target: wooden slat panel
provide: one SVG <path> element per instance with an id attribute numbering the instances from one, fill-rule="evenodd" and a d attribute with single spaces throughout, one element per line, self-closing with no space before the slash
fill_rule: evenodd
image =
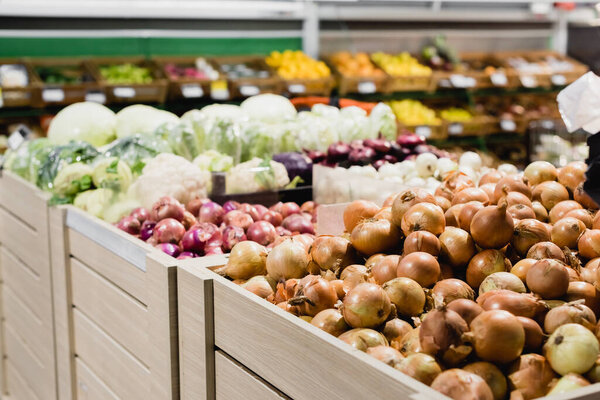
<path id="1" fill-rule="evenodd" d="M 48 255 L 49 253 L 49 246 L 47 232 L 44 236 L 32 230 L 4 209 L 0 207 L 0 242 L 7 248 L 8 248 L 39 275 L 41 275 L 43 269 L 47 269 L 49 265 Z M 43 220 L 39 224 L 47 227 Z"/>
<path id="2" fill-rule="evenodd" d="M 148 347 L 148 313 L 146 307 L 98 274 L 76 259 L 71 257 L 72 304 L 102 328 L 110 336 L 147 365 Z"/>
<path id="3" fill-rule="evenodd" d="M 9 360 L 6 363 L 6 368 L 7 378 L 10 383 L 9 392 L 9 399 L 22 400 L 38 400 L 42 399 L 38 397 L 25 380 Z"/>
<path id="4" fill-rule="evenodd" d="M 106 383 L 117 396 L 126 399 L 144 399 L 151 396 L 150 386 L 150 371 L 88 318 L 75 308 L 73 311 L 75 343 L 75 354 L 80 358 L 93 370 L 100 379 Z"/>
<path id="5" fill-rule="evenodd" d="M 47 206 L 47 200 L 50 196 L 31 184 L 12 173 L 7 171 L 3 171 L 0 180 L 0 205 L 9 210 L 29 225 L 38 229 L 38 225 L 42 219 L 46 219 L 45 215 Z"/>
<path id="6" fill-rule="evenodd" d="M 69 246 L 70 254 L 80 260 L 96 272 L 103 276 L 126 292 L 130 294 L 144 304 L 147 304 L 147 294 L 145 284 L 145 276 L 144 272 L 126 261 L 118 255 L 107 250 L 100 246 L 90 239 L 72 229 L 69 229 Z"/>
<path id="7" fill-rule="evenodd" d="M 51 315 L 48 315 L 47 308 L 47 299 L 43 297 L 44 292 L 41 281 L 39 276 L 35 275 L 28 267 L 19 260 L 3 245 L 0 249 L 0 264 L 2 262 L 3 284 L 9 287 L 16 293 L 21 293 L 20 298 L 35 315 L 41 320 L 51 325 Z"/>
<path id="8" fill-rule="evenodd" d="M 76 358 L 75 363 L 76 367 L 77 385 L 77 399 L 80 400 L 110 400 L 108 399 L 118 400 L 118 396 L 113 392 L 110 389 L 80 358 Z"/>
<path id="9" fill-rule="evenodd" d="M 263 381 L 258 377 L 221 351 L 216 351 L 215 356 L 216 396 L 216 400 L 280 400 L 288 399 L 290 398 L 280 393 L 274 388 Z"/>
<path id="10" fill-rule="evenodd" d="M 287 395 L 297 400 L 336 398 L 413 398 L 448 399 L 439 393 L 359 351 L 328 334 L 269 303 L 214 273 L 214 309 L 215 345 L 227 353 Z M 344 365 L 344 374 L 331 374 L 332 370 L 339 369 L 340 365 Z"/>
<path id="11" fill-rule="evenodd" d="M 6 348 L 8 359 L 23 378 L 27 384 L 36 394 L 38 398 L 45 399 L 54 397 L 52 383 L 49 379 L 51 376 L 47 368 L 54 368 L 53 364 L 49 366 L 44 366 L 41 361 L 34 356 L 28 344 L 24 342 L 12 328 L 9 324 L 5 324 L 5 334 Z M 9 379 L 9 391 L 11 384 Z"/>

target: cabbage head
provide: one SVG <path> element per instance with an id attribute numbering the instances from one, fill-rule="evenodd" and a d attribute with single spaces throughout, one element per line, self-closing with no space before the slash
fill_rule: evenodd
<path id="1" fill-rule="evenodd" d="M 100 104 L 92 102 L 80 102 L 68 106 L 60 111 L 51 121 L 48 131 L 48 139 L 52 144 L 61 145 L 67 144 L 71 141 L 83 141 L 89 143 L 95 147 L 99 147 L 111 142 L 115 137 L 115 131 L 117 120 L 114 112 L 108 108 Z"/>
<path id="2" fill-rule="evenodd" d="M 176 123 L 180 120 L 175 114 L 146 105 L 136 104 L 124 108 L 116 114 L 116 134 L 118 138 L 122 138 L 136 134 L 153 134 L 160 125 L 169 122 Z"/>
<path id="3" fill-rule="evenodd" d="M 115 157 L 110 158 L 105 158 L 98 162 L 93 170 L 92 177 L 94 185 L 98 188 L 107 188 L 112 189 L 118 192 L 127 191 L 133 180 L 133 176 L 130 167 L 124 162 Z"/>

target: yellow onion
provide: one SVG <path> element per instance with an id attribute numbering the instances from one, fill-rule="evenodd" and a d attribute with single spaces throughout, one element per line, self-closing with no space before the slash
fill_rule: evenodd
<path id="1" fill-rule="evenodd" d="M 578 242 L 578 248 L 580 256 L 590 259 L 600 257 L 600 229 L 591 229 L 583 233 Z"/>
<path id="2" fill-rule="evenodd" d="M 517 318 L 509 312 L 502 310 L 485 311 L 476 317 L 471 323 L 471 331 L 465 335 L 466 339 L 473 344 L 476 353 L 478 357 L 485 361 L 495 362 L 504 364 L 514 360 L 520 356 L 525 343 L 525 332 L 523 327 Z"/>
<path id="3" fill-rule="evenodd" d="M 344 226 L 347 232 L 351 232 L 357 224 L 366 219 L 369 219 L 374 217 L 380 209 L 375 203 L 369 201 L 361 200 L 356 200 L 351 203 L 344 209 L 343 218 Z"/>
<path id="4" fill-rule="evenodd" d="M 482 307 L 475 302 L 468 299 L 461 298 L 452 301 L 448 303 L 447 308 L 458 313 L 465 321 L 469 326 L 473 319 L 484 311 Z"/>
<path id="5" fill-rule="evenodd" d="M 546 210 L 550 210 L 557 204 L 563 201 L 569 200 L 569 193 L 565 187 L 561 184 L 557 182 L 552 181 L 548 181 L 540 184 L 536 186 L 533 190 L 532 194 L 534 200 L 539 201 L 543 205 Z"/>
<path id="6" fill-rule="evenodd" d="M 550 223 L 554 224 L 565 216 L 569 212 L 576 209 L 581 209 L 583 208 L 580 204 L 575 201 L 571 200 L 565 200 L 556 204 L 549 212 L 549 217 Z"/>
<path id="7" fill-rule="evenodd" d="M 426 301 L 426 297 L 422 287 L 413 279 L 406 277 L 399 277 L 384 283 L 382 287 L 389 297 L 390 301 L 396 306 L 396 311 L 399 315 L 408 317 L 417 316 L 422 313 Z"/>
<path id="8" fill-rule="evenodd" d="M 445 227 L 445 216 L 443 210 L 435 204 L 431 203 L 423 202 L 414 205 L 405 212 L 402 218 L 401 226 L 403 234 L 406 236 L 413 232 L 422 230 L 430 232 L 437 236 L 443 232 Z"/>
<path id="9" fill-rule="evenodd" d="M 426 231 L 417 231 L 413 232 L 407 236 L 404 242 L 404 255 L 414 252 L 420 252 L 418 251 L 426 252 L 434 256 L 438 256 L 441 249 L 441 245 L 439 239 L 435 235 L 430 232 Z"/>
<path id="10" fill-rule="evenodd" d="M 334 307 L 338 299 L 338 296 L 334 286 L 330 282 L 320 276 L 312 275 L 307 275 L 298 282 L 294 297 L 288 300 L 289 304 L 297 307 L 299 312 L 303 315 L 314 316 L 321 311 Z"/>
<path id="11" fill-rule="evenodd" d="M 536 219 L 542 222 L 547 222 L 548 220 L 548 213 L 545 207 L 538 201 L 533 201 L 532 204 L 532 209 L 533 209 L 536 216 Z"/>
<path id="12" fill-rule="evenodd" d="M 273 294 L 277 283 L 267 276 L 258 275 L 251 278 L 240 286 L 262 298 L 266 298 Z"/>
<path id="13" fill-rule="evenodd" d="M 464 298 L 462 299 L 474 300 L 475 294 L 472 288 L 462 280 L 451 278 L 438 281 L 434 286 L 431 292 L 431 295 L 434 300 L 434 304 L 437 306 L 445 305 L 457 299 Z"/>
<path id="14" fill-rule="evenodd" d="M 439 239 L 441 243 L 441 257 L 453 267 L 460 267 L 466 265 L 476 252 L 474 241 L 469 233 L 459 228 L 453 227 L 447 227 L 444 232 L 440 235 Z"/>
<path id="15" fill-rule="evenodd" d="M 578 374 L 570 373 L 562 377 L 561 377 L 552 389 L 548 394 L 549 396 L 558 394 L 565 393 L 590 385 L 590 382 Z"/>
<path id="16" fill-rule="evenodd" d="M 489 275 L 484 279 L 479 287 L 479 296 L 486 292 L 494 290 L 500 290 L 504 289 L 520 293 L 525 293 L 526 289 L 524 283 L 515 275 L 509 272 L 496 272 Z"/>
<path id="17" fill-rule="evenodd" d="M 597 203 L 584 191 L 583 187 L 583 183 L 580 183 L 576 188 L 573 193 L 573 197 L 575 201 L 581 204 L 584 208 L 593 210 L 597 210 L 599 207 Z"/>
<path id="18" fill-rule="evenodd" d="M 483 203 L 483 205 L 489 204 L 489 200 L 488 196 L 485 191 L 480 188 L 470 187 L 471 188 L 466 188 L 460 191 L 455 193 L 452 202 L 453 206 L 455 204 L 467 203 L 471 201 L 475 201 Z"/>
<path id="19" fill-rule="evenodd" d="M 273 248 L 267 257 L 266 264 L 267 273 L 272 278 L 277 281 L 282 279 L 286 280 L 292 278 L 300 278 L 306 275 L 308 271 L 308 267 L 310 259 L 305 247 L 292 239 L 287 239 Z M 237 246 L 246 242 L 240 242 Z"/>
<path id="20" fill-rule="evenodd" d="M 544 346 L 544 354 L 554 371 L 562 375 L 573 373 L 582 374 L 590 370 L 593 366 L 600 352 L 598 340 L 590 330 L 579 324 L 570 323 L 557 327 Z"/>
<path id="21" fill-rule="evenodd" d="M 384 326 L 383 333 L 386 338 L 393 347 L 393 341 L 400 341 L 404 335 L 413 330 L 412 326 L 407 322 L 398 318 L 394 318 L 386 322 Z"/>
<path id="22" fill-rule="evenodd" d="M 358 224 L 352 231 L 350 240 L 354 248 L 364 255 L 370 256 L 374 254 L 383 252 L 400 245 L 401 234 L 398 228 L 388 220 L 383 219 L 381 220 L 366 220 Z"/>
<path id="23" fill-rule="evenodd" d="M 519 316 L 517 318 L 523 327 L 525 334 L 525 339 L 524 352 L 537 352 L 541 347 L 544 338 L 544 334 L 541 327 L 537 322 L 530 318 Z"/>
<path id="24" fill-rule="evenodd" d="M 592 229 L 593 225 L 593 219 L 594 215 L 591 211 L 584 209 L 574 209 L 565 214 L 565 218 L 570 217 L 578 219 L 583 222 L 588 229 Z"/>
<path id="25" fill-rule="evenodd" d="M 403 216 L 413 205 L 424 202 L 435 204 L 435 197 L 423 189 L 407 189 L 396 196 L 392 205 L 392 221 L 396 226 L 401 227 Z"/>
<path id="26" fill-rule="evenodd" d="M 445 395 L 455 400 L 467 400 L 471 399 L 484 400 L 493 400 L 494 398 L 492 391 L 483 378 L 473 373 L 456 368 L 444 371 L 435 378 L 431 385 L 432 388 Z"/>
<path id="27" fill-rule="evenodd" d="M 535 219 L 523 219 L 516 224 L 511 242 L 511 243 L 516 251 L 520 256 L 525 256 L 531 247 L 537 243 L 542 242 L 550 241 L 550 235 L 543 223 Z"/>
<path id="28" fill-rule="evenodd" d="M 310 323 L 320 329 L 336 337 L 340 335 L 350 329 L 346 323 L 340 311 L 332 308 L 324 310 L 316 314 L 312 319 Z"/>
<path id="29" fill-rule="evenodd" d="M 486 277 L 496 272 L 510 271 L 511 266 L 510 262 L 500 250 L 489 249 L 481 252 L 472 257 L 468 265 L 466 272 L 466 281 L 472 288 L 477 289 Z"/>
<path id="30" fill-rule="evenodd" d="M 401 361 L 394 367 L 403 373 L 427 385 L 431 385 L 434 380 L 442 371 L 441 367 L 433 357 L 427 354 L 421 353 L 414 353 L 409 355 Z"/>
<path id="31" fill-rule="evenodd" d="M 576 301 L 551 309 L 546 315 L 544 321 L 544 329 L 548 335 L 556 331 L 557 328 L 568 323 L 575 323 L 581 325 L 592 331 L 596 328 L 596 318 L 594 312 L 588 307 L 583 304 L 583 301 Z"/>
<path id="32" fill-rule="evenodd" d="M 578 219 L 574 218 L 566 217 L 558 221 L 553 226 L 551 236 L 552 242 L 561 248 L 567 247 L 572 249 L 577 247 L 579 237 L 586 231 L 586 227 L 584 223 Z"/>
<path id="33" fill-rule="evenodd" d="M 438 261 L 428 253 L 422 252 L 414 252 L 403 257 L 398 265 L 397 272 L 397 277 L 407 277 L 413 279 L 423 287 L 428 287 L 434 284 L 439 279 L 440 273 L 440 267 Z"/>
<path id="34" fill-rule="evenodd" d="M 382 345 L 387 346 L 388 344 L 386 338 L 380 333 L 371 329 L 355 328 L 341 334 L 338 338 L 360 351 L 366 352 L 368 348 Z"/>
<path id="35" fill-rule="evenodd" d="M 423 352 L 420 343 L 420 327 L 417 327 L 404 335 L 399 344 L 399 350 L 405 357 L 411 354 Z"/>
<path id="36" fill-rule="evenodd" d="M 463 345 L 463 335 L 469 328 L 467 324 L 459 314 L 442 306 L 427 313 L 420 326 L 419 340 L 421 345 L 422 351 L 426 353 L 452 363 L 458 362 L 467 357 L 471 349 Z M 463 347 L 461 354 L 457 356 L 456 351 L 459 347 Z"/>
<path id="37" fill-rule="evenodd" d="M 514 224 L 512 217 L 507 212 L 507 205 L 505 201 L 496 206 L 488 206 L 477 212 L 471 221 L 470 232 L 475 243 L 479 246 L 485 249 L 499 249 L 507 245 L 513 236 Z"/>
<path id="38" fill-rule="evenodd" d="M 236 244 L 232 249 L 225 270 L 226 275 L 233 279 L 249 279 L 254 276 L 265 274 L 266 270 L 267 251 L 265 247 L 253 241 L 244 241 Z"/>
<path id="39" fill-rule="evenodd" d="M 580 184 L 585 181 L 585 174 L 587 170 L 587 166 L 585 162 L 578 161 L 574 161 L 561 168 L 558 173 L 558 181 L 569 189 L 573 192 L 577 187 Z"/>
<path id="40" fill-rule="evenodd" d="M 527 273 L 532 265 L 539 261 L 535 259 L 524 258 L 516 263 L 510 270 L 510 272 L 518 277 L 524 284 L 526 281 L 526 277 Z"/>
<path id="41" fill-rule="evenodd" d="M 392 367 L 401 362 L 404 357 L 400 352 L 392 347 L 383 345 L 373 347 L 369 347 L 366 352 L 366 353 Z"/>
<path id="42" fill-rule="evenodd" d="M 522 395 L 524 399 L 529 400 L 544 396 L 549 390 L 553 381 L 556 376 L 550 365 L 544 357 L 538 354 L 524 354 L 519 357 L 510 367 L 507 374 L 510 390 L 518 390 Z"/>
<path id="43" fill-rule="evenodd" d="M 354 328 L 373 328 L 378 326 L 386 320 L 391 311 L 391 303 L 387 294 L 379 285 L 368 283 L 363 283 L 358 285 L 349 291 L 344 298 L 342 312 L 344 318 L 349 325 Z"/>
<path id="44" fill-rule="evenodd" d="M 381 285 L 395 278 L 398 265 L 400 260 L 400 256 L 396 255 L 389 255 L 383 257 L 373 264 L 371 268 L 371 275 L 377 284 Z"/>
<path id="45" fill-rule="evenodd" d="M 545 299 L 556 299 L 561 297 L 566 294 L 569 283 L 569 273 L 565 264 L 555 259 L 543 259 L 532 265 L 527 274 L 526 283 L 529 289 L 534 293 Z"/>
<path id="46" fill-rule="evenodd" d="M 556 181 L 558 178 L 558 172 L 556 168 L 550 163 L 546 161 L 534 161 L 527 166 L 524 171 L 524 177 L 528 180 L 531 185 L 536 185 L 542 182 L 549 181 Z"/>
<path id="47" fill-rule="evenodd" d="M 466 371 L 477 375 L 484 379 L 492 391 L 495 400 L 502 400 L 506 397 L 507 389 L 507 381 L 504 375 L 494 364 L 483 361 L 482 361 L 469 364 L 462 368 Z"/>
<path id="48" fill-rule="evenodd" d="M 316 238 L 313 243 L 310 250 L 310 255 L 313 263 L 317 265 L 322 270 L 329 270 L 336 271 L 339 269 L 355 263 L 356 259 L 356 254 L 349 240 L 342 237 L 324 235 Z"/>

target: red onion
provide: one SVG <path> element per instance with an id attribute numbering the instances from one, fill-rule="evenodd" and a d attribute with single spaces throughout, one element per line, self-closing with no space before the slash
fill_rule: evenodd
<path id="1" fill-rule="evenodd" d="M 348 156 L 351 150 L 351 148 L 348 144 L 339 142 L 338 143 L 334 143 L 329 146 L 327 152 L 327 160 L 332 163 L 345 160 Z"/>
<path id="2" fill-rule="evenodd" d="M 226 225 L 239 227 L 245 230 L 253 223 L 252 217 L 249 215 L 238 210 L 234 210 L 229 212 L 223 217 L 223 221 Z"/>
<path id="3" fill-rule="evenodd" d="M 137 219 L 140 223 L 141 224 L 147 220 L 150 216 L 150 212 L 146 209 L 142 207 L 138 207 L 131 211 L 130 216 L 131 216 Z"/>
<path id="4" fill-rule="evenodd" d="M 195 198 L 187 203 L 185 207 L 185 209 L 191 213 L 196 217 L 198 216 L 200 208 L 205 204 L 211 200 L 207 198 Z"/>
<path id="5" fill-rule="evenodd" d="M 183 251 L 185 252 L 181 252 L 177 258 L 178 259 L 186 259 L 193 258 L 197 257 L 197 255 L 191 252 Z"/>
<path id="6" fill-rule="evenodd" d="M 237 210 L 239 206 L 239 203 L 234 201 L 229 200 L 231 201 L 226 201 L 223 205 L 223 210 L 227 213 L 234 210 Z"/>
<path id="7" fill-rule="evenodd" d="M 298 214 L 292 214 L 285 218 L 282 223 L 283 227 L 293 232 L 315 234 L 314 227 L 311 221 Z"/>
<path id="8" fill-rule="evenodd" d="M 248 239 L 256 242 L 260 244 L 265 246 L 271 243 L 276 239 L 277 235 L 274 226 L 270 223 L 266 221 L 256 221 L 249 226 L 246 233 Z"/>
<path id="9" fill-rule="evenodd" d="M 140 239 L 146 241 L 151 237 L 153 236 L 153 231 L 156 225 L 155 221 L 146 220 L 142 225 L 139 232 L 140 236 Z"/>
<path id="10" fill-rule="evenodd" d="M 417 146 L 418 145 L 425 144 L 425 142 L 424 138 L 420 136 L 415 134 L 409 133 L 410 134 L 405 134 L 399 135 L 396 140 L 396 141 L 400 146 L 412 148 Z"/>
<path id="11" fill-rule="evenodd" d="M 223 209 L 220 205 L 216 203 L 211 201 L 203 205 L 200 210 L 198 220 L 201 222 L 208 222 L 213 224 L 218 225 L 223 221 L 223 216 L 225 215 L 225 211 Z"/>
<path id="12" fill-rule="evenodd" d="M 274 226 L 276 227 L 282 224 L 283 218 L 279 212 L 269 210 L 263 214 L 261 219 L 270 223 Z"/>
<path id="13" fill-rule="evenodd" d="M 157 241 L 157 243 L 177 243 L 181 240 L 185 233 L 185 228 L 180 222 L 175 219 L 171 218 L 167 218 L 158 222 L 154 228 L 153 232 L 153 236 Z"/>
<path id="14" fill-rule="evenodd" d="M 256 210 L 258 215 L 258 219 L 264 219 L 263 217 L 265 213 L 269 211 L 269 209 L 263 205 L 259 204 L 253 204 L 252 207 Z"/>
<path id="15" fill-rule="evenodd" d="M 207 256 L 214 255 L 219 255 L 224 254 L 224 253 L 221 246 L 217 244 L 210 244 L 206 246 L 204 254 Z"/>
<path id="16" fill-rule="evenodd" d="M 140 231 L 141 227 L 141 223 L 138 219 L 133 216 L 125 216 L 117 223 L 116 227 L 132 235 L 137 235 Z"/>
<path id="17" fill-rule="evenodd" d="M 172 197 L 168 196 L 162 196 L 157 202 L 153 204 L 152 209 L 150 212 L 150 219 L 157 221 L 157 222 L 167 218 L 172 218 L 180 222 L 183 218 L 185 209 L 177 200 Z"/>
<path id="18" fill-rule="evenodd" d="M 224 250 L 229 251 L 238 243 L 247 239 L 243 229 L 239 227 L 235 226 L 228 226 L 223 230 L 222 234 L 222 238 Z"/>
<path id="19" fill-rule="evenodd" d="M 287 229 L 286 229 L 281 226 L 276 226 L 278 227 L 275 227 L 276 232 L 280 237 L 287 236 L 292 236 L 292 232 Z"/>
<path id="20" fill-rule="evenodd" d="M 251 216 L 254 222 L 260 219 L 259 214 L 255 207 L 247 203 L 242 203 L 238 208 L 238 210 L 243 212 Z"/>
<path id="21" fill-rule="evenodd" d="M 215 225 L 208 223 L 201 223 L 194 226 L 182 236 L 181 243 L 183 250 L 199 254 L 203 253 L 209 244 L 216 245 L 220 247 L 222 243 L 222 236 L 221 232 Z"/>
<path id="22" fill-rule="evenodd" d="M 178 257 L 180 254 L 180 248 L 176 244 L 170 243 L 161 243 L 154 246 L 159 249 L 165 253 L 173 257 Z"/>
<path id="23" fill-rule="evenodd" d="M 299 214 L 301 211 L 299 205 L 293 202 L 287 202 L 282 204 L 280 213 L 281 213 L 284 219 L 289 216 L 293 214 Z"/>

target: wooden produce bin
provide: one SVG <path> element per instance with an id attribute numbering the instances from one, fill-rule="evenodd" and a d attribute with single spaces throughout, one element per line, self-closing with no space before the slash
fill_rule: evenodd
<path id="1" fill-rule="evenodd" d="M 168 82 L 168 92 L 167 97 L 169 100 L 190 99 L 211 98 L 211 85 L 213 81 L 209 79 L 201 79 L 189 77 L 183 77 L 176 79 L 170 77 L 165 69 L 166 65 L 170 64 L 174 64 L 178 66 L 185 66 L 195 68 L 195 62 L 198 57 L 187 56 L 175 57 L 155 57 L 153 58 Z M 208 63 L 213 64 L 210 60 L 206 59 Z M 227 98 L 221 98 L 218 100 L 227 100 Z M 220 80 L 225 78 L 220 77 Z M 216 69 L 218 68 L 213 65 Z"/>
<path id="2" fill-rule="evenodd" d="M 271 93 L 280 94 L 283 88 L 281 79 L 275 75 L 271 68 L 265 62 L 263 56 L 253 55 L 248 56 L 229 56 L 210 58 L 219 67 L 219 71 L 227 82 L 228 96 L 232 98 L 243 98 L 265 93 Z M 227 72 L 223 70 L 223 66 L 227 64 L 235 64 L 242 63 L 249 65 L 254 69 L 268 71 L 268 76 L 263 78 L 253 77 L 242 77 L 233 79 L 228 76 Z"/>
<path id="3" fill-rule="evenodd" d="M 178 373 L 176 291 L 176 260 L 115 227 L 72 206 L 64 206 L 51 209 L 51 244 L 52 250 L 58 386 L 63 398 L 74 399 L 178 399 Z"/>
<path id="4" fill-rule="evenodd" d="M 42 107 L 60 105 L 69 105 L 77 102 L 90 101 L 103 104 L 106 103 L 106 96 L 104 88 L 99 85 L 88 65 L 83 59 L 73 59 L 49 58 L 31 60 L 30 63 L 36 88 L 35 95 L 35 105 Z M 88 80 L 72 84 L 54 84 L 44 82 L 39 72 L 41 68 L 51 68 L 53 67 L 69 67 L 76 68 L 83 78 L 87 76 Z"/>
<path id="5" fill-rule="evenodd" d="M 487 115 L 474 115 L 469 121 L 461 122 L 456 122 L 444 121 L 444 126 L 447 133 L 447 137 L 462 136 L 486 136 L 495 133 L 498 126 L 498 119 Z"/>
<path id="6" fill-rule="evenodd" d="M 32 105 L 35 99 L 34 95 L 35 89 L 33 82 L 33 72 L 30 65 L 25 60 L 9 58 L 0 58 L 0 66 L 15 64 L 24 66 L 28 75 L 28 84 L 23 87 L 4 87 L 0 86 L 0 108 L 7 107 L 26 107 Z"/>
<path id="7" fill-rule="evenodd" d="M 88 62 L 89 67 L 94 75 L 95 79 L 105 88 L 107 100 L 108 103 L 164 103 L 167 93 L 167 82 L 161 70 L 157 67 L 155 63 L 142 57 L 109 57 L 107 58 L 95 58 Z M 130 63 L 150 69 L 153 79 L 151 83 L 142 83 L 138 84 L 128 83 L 119 84 L 115 83 L 109 83 L 102 77 L 99 67 L 107 65 L 116 65 L 126 63 Z"/>
<path id="8" fill-rule="evenodd" d="M 55 345 L 53 323 L 52 286 L 49 234 L 49 210 L 48 203 L 50 196 L 28 182 L 7 171 L 2 171 L 0 177 L 0 312 L 2 319 L 0 326 L 0 342 L 2 356 L 0 360 L 0 398 L 7 394 L 12 399 L 57 399 L 55 359 Z"/>

